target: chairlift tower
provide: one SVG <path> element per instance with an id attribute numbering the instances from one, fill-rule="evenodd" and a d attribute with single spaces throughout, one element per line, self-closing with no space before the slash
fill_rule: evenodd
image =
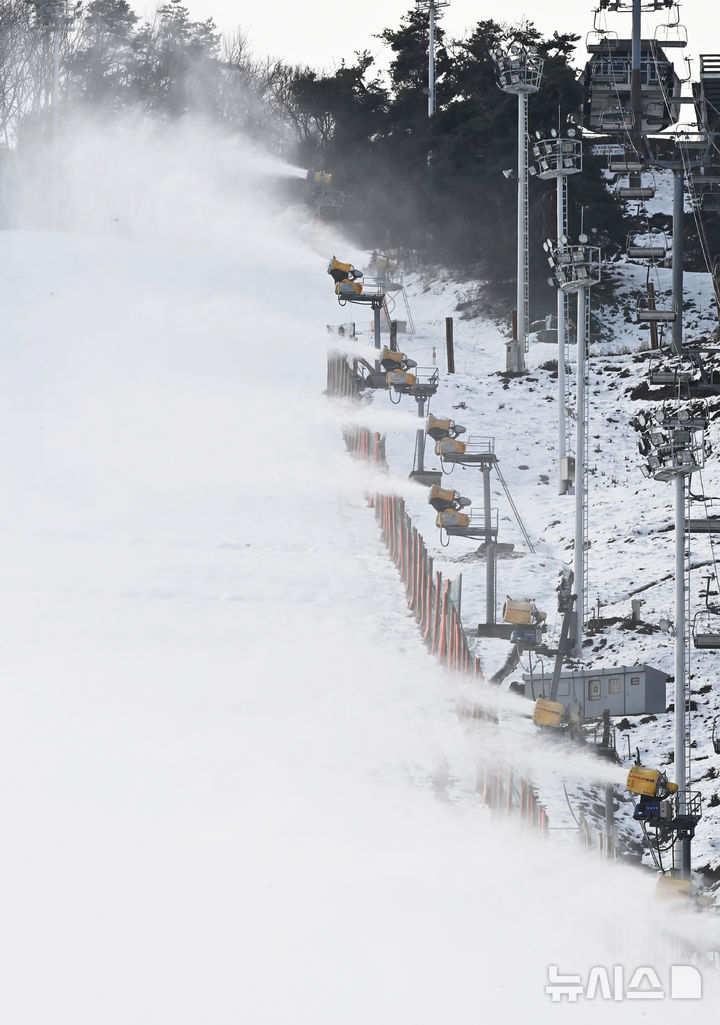
<path id="1" fill-rule="evenodd" d="M 682 355 L 683 349 L 684 246 L 685 196 L 685 183 L 686 175 L 699 171 L 709 159 L 713 144 L 713 138 L 701 130 L 674 133 L 669 139 L 674 151 L 663 152 L 659 143 L 652 159 L 657 166 L 673 171 L 672 248 L 672 311 L 674 315 L 672 322 L 672 350 L 675 355 Z"/>
<path id="2" fill-rule="evenodd" d="M 539 91 L 544 64 L 535 47 L 525 47 L 514 41 L 507 50 L 497 49 L 493 55 L 496 66 L 499 89 L 507 93 L 516 95 L 518 99 L 518 186 L 517 209 L 517 306 L 515 338 L 507 345 L 507 372 L 525 373 L 526 368 L 525 354 L 528 348 L 529 304 L 529 267 L 528 262 L 529 240 L 528 197 L 528 96 Z"/>
<path id="3" fill-rule="evenodd" d="M 67 28 L 71 20 L 67 13 L 67 0 L 26 0 L 34 9 L 36 27 L 44 33 L 52 34 L 53 51 L 51 101 L 53 135 L 57 136 L 60 66 L 60 47 L 62 34 Z"/>
<path id="4" fill-rule="evenodd" d="M 675 511 L 675 627 L 674 764 L 677 787 L 678 815 L 691 814 L 693 798 L 689 790 L 691 780 L 690 757 L 690 693 L 688 611 L 686 606 L 687 580 L 689 573 L 689 557 L 686 562 L 686 528 L 688 520 L 689 481 L 693 473 L 703 468 L 706 454 L 705 430 L 707 422 L 704 416 L 696 415 L 685 407 L 673 411 L 659 410 L 648 416 L 641 414 L 631 420 L 631 425 L 640 432 L 639 449 L 646 462 L 640 467 L 644 476 L 658 481 L 674 483 Z M 681 876 L 690 880 L 691 862 L 691 835 L 681 839 Z"/>
<path id="5" fill-rule="evenodd" d="M 544 138 L 538 131 L 533 148 L 535 167 L 530 169 L 530 174 L 534 172 L 540 180 L 556 179 L 557 197 L 556 214 L 557 240 L 563 240 L 567 231 L 567 196 L 568 176 L 582 171 L 582 142 L 575 127 L 567 127 L 563 137 L 554 129 L 549 138 Z M 560 495 L 567 493 L 569 482 L 567 455 L 566 390 L 565 359 L 566 333 L 566 312 L 567 294 L 558 288 L 557 295 L 558 386 L 558 486 Z"/>
<path id="6" fill-rule="evenodd" d="M 588 236 L 582 233 L 578 238 L 578 244 L 570 244 L 567 236 L 563 236 L 555 243 L 548 239 L 544 245 L 553 274 L 550 280 L 562 293 L 577 293 L 576 424 L 575 484 L 574 589 L 576 596 L 576 625 L 574 650 L 577 657 L 581 654 L 584 622 L 587 599 L 587 554 L 588 490 L 585 452 L 589 421 L 586 397 L 586 355 L 589 339 L 589 297 L 591 287 L 599 283 L 601 276 L 600 248 L 588 245 Z"/>

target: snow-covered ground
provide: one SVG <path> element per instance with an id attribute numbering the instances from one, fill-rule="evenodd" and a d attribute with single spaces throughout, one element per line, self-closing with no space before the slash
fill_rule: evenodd
<path id="1" fill-rule="evenodd" d="M 520 698 L 505 695 L 504 730 L 469 728 L 456 717 L 457 698 L 492 694 L 440 670 L 422 644 L 364 496 L 366 481 L 344 451 L 338 427 L 346 414 L 323 397 L 328 322 L 338 317 L 325 269 L 330 254 L 344 255 L 345 240 L 296 211 L 278 210 L 265 197 L 267 180 L 285 172 L 241 145 L 191 125 L 155 130 L 136 122 L 108 132 L 89 127 L 64 142 L 56 230 L 26 230 L 44 192 L 42 174 L 14 195 L 15 227 L 0 234 L 2 309 L 0 579 L 4 713 L 2 717 L 2 1020 L 17 1025 L 166 1025 L 476 1022 L 480 1018 L 638 1020 L 634 1002 L 552 1003 L 546 991 L 548 964 L 585 977 L 592 966 L 652 964 L 666 981 L 669 963 L 718 946 L 715 919 L 658 905 L 652 876 L 584 853 L 565 832 L 548 841 L 490 815 L 475 790 L 482 765 L 517 764 L 540 784 L 558 775 L 557 753 L 535 739 Z M 551 603 L 558 566 L 568 557 L 569 506 L 540 475 L 552 475 L 552 381 L 544 370 L 507 386 L 491 373 L 503 366 L 504 340 L 490 324 L 458 324 L 458 375 L 444 379 L 435 409 L 460 413 L 471 428 L 496 436 L 504 473 L 537 544 L 537 555 L 501 563 L 501 590 Z M 619 464 L 620 486 L 607 482 L 593 520 L 593 585 L 612 606 L 625 607 L 629 582 L 653 577 L 669 558 L 669 537 L 641 530 L 667 520 L 666 496 L 635 478 L 623 386 L 608 369 L 598 381 L 594 419 L 613 409 L 620 422 L 604 450 Z M 421 331 L 411 347 L 424 363 L 440 342 L 439 317 L 453 312 L 450 289 L 419 293 L 411 296 Z M 414 425 L 406 410 L 376 404 L 367 412 L 387 434 L 398 481 L 408 469 Z M 465 572 L 464 616 L 470 628 L 482 609 L 481 573 L 460 546 L 446 550 L 443 568 Z M 561 770 L 582 783 L 621 781 L 623 773 L 567 751 Z M 645 619 L 669 611 L 669 582 L 646 593 Z M 653 1002 L 654 1019 L 680 1021 L 696 1003 Z M 422 491 L 404 486 L 428 541 L 434 537 Z M 479 648 L 488 671 L 503 658 L 497 643 Z M 614 534 L 624 557 L 594 559 Z M 704 971 L 707 1007 L 718 997 L 713 974 Z M 656 649 L 651 660 L 665 668 L 671 649 Z M 502 536 L 517 539 L 503 505 Z M 551 356 L 537 346 L 534 365 Z"/>
<path id="2" fill-rule="evenodd" d="M 602 335 L 590 345 L 590 502 L 589 611 L 607 619 L 630 620 L 632 597 L 642 597 L 641 631 L 629 631 L 619 623 L 598 633 L 583 654 L 586 667 L 649 664 L 673 676 L 674 640 L 657 626 L 660 620 L 674 618 L 674 548 L 672 488 L 643 479 L 630 418 L 649 401 L 631 401 L 630 392 L 647 379 L 649 342 L 635 322 L 636 299 L 645 290 L 646 266 L 622 259 L 607 269 L 617 283 L 611 303 L 593 308 L 593 328 Z M 470 435 L 493 436 L 500 465 L 536 550 L 531 556 L 499 482 L 493 475 L 493 505 L 500 511 L 500 540 L 515 544 L 515 555 L 498 561 L 498 618 L 503 597 L 532 599 L 549 614 L 550 637 L 558 638 L 560 625 L 555 592 L 561 568 L 573 568 L 574 496 L 557 494 L 557 382 L 555 369 L 545 366 L 558 358 L 555 344 L 533 343 L 528 357 L 529 373 L 524 379 L 508 379 L 503 373 L 506 335 L 496 324 L 480 319 L 466 320 L 455 314 L 455 376 L 444 374 L 430 411 L 465 424 Z M 720 864 L 715 757 L 711 742 L 712 722 L 720 707 L 714 681 L 715 652 L 692 651 L 692 696 L 698 707 L 693 717 L 693 784 L 702 794 L 706 810 L 694 844 L 694 866 L 709 870 L 702 882 L 711 887 Z M 471 637 L 485 617 L 485 562 L 474 541 L 455 538 L 443 549 L 424 487 L 402 485 L 410 513 L 431 548 L 437 567 L 448 576 L 463 575 L 463 620 Z M 424 281 L 411 275 L 407 290 L 418 334 L 402 337 L 400 346 L 422 367 L 437 362 L 445 370 L 444 319 L 467 299 L 467 287 L 438 276 Z M 647 722 L 633 716 L 617 733 L 618 748 L 627 755 L 627 738 L 647 763 L 667 768 L 673 745 L 670 715 Z M 685 329 L 689 338 L 710 334 L 718 323 L 708 274 L 687 273 Z M 414 400 L 404 399 L 395 429 L 386 431 L 390 470 L 412 469 L 415 419 L 407 414 Z M 563 780 L 574 795 L 571 811 L 562 788 L 539 785 L 557 828 L 571 828 L 575 814 L 596 802 L 585 791 L 574 793 L 572 778 Z M 702 609 L 703 573 L 713 572 L 711 537 L 699 535 L 692 538 L 692 610 Z M 482 476 L 474 468 L 457 466 L 443 481 L 482 508 Z M 510 649 L 506 642 L 481 638 L 474 642 L 489 678 L 502 667 Z M 630 818 L 632 806 L 619 787 L 619 828 L 631 847 L 639 838 L 639 828 Z M 694 492 L 712 496 L 717 490 L 716 456 L 711 456 L 701 482 L 696 475 Z M 669 268 L 656 269 L 658 293 L 671 288 Z M 441 469 L 431 441 L 427 443 L 426 468 Z M 522 682 L 521 672 L 528 669 L 527 654 L 506 682 Z M 718 427 L 711 423 L 708 436 L 717 449 Z M 373 399 L 373 409 L 388 402 L 380 392 Z M 699 505 L 693 515 L 703 518 L 705 510 Z M 670 679 L 667 700 L 674 698 Z M 571 374 L 569 406 L 574 387 Z"/>

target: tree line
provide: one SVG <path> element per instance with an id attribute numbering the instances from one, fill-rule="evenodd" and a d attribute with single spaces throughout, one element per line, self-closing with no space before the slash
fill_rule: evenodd
<path id="1" fill-rule="evenodd" d="M 340 215 L 358 240 L 370 247 L 414 250 L 425 260 L 463 269 L 472 277 L 488 279 L 507 296 L 515 273 L 515 184 L 501 173 L 516 166 L 517 100 L 498 89 L 492 52 L 514 41 L 536 47 L 546 63 L 540 92 L 530 98 L 530 129 L 545 133 L 582 109 L 583 87 L 572 62 L 578 36 L 556 32 L 546 39 L 531 23 L 513 27 L 494 20 L 481 20 L 463 38 L 449 38 L 440 24 L 437 30 L 436 81 L 437 112 L 430 121 L 427 114 L 428 14 L 415 8 L 377 37 L 390 65 L 382 74 L 373 55 L 362 51 L 330 72 L 254 55 L 241 29 L 223 38 L 212 19 L 194 21 L 181 0 L 162 2 L 152 19 L 140 20 L 125 0 L 82 0 L 68 5 L 69 21 L 62 35 L 60 115 L 86 110 L 108 116 L 138 107 L 163 120 L 198 113 L 264 144 L 294 164 L 333 173 L 333 182 L 347 197 Z M 48 126 L 52 67 L 50 33 L 37 29 L 34 0 L 0 0 L 0 138 L 6 149 L 22 148 L 25 137 L 43 132 Z M 586 148 L 584 173 L 571 178 L 570 232 L 597 227 L 605 239 L 619 244 L 627 230 L 622 210 L 604 187 L 601 164 Z M 555 184 L 531 181 L 531 234 L 536 240 L 555 235 Z M 539 242 L 533 248 L 531 269 L 537 287 L 548 275 Z"/>

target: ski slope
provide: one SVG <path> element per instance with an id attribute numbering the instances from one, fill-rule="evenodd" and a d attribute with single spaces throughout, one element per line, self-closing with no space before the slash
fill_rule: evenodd
<path id="1" fill-rule="evenodd" d="M 2 716 L 2 1020 L 13 1025 L 180 1025 L 413 1023 L 578 1019 L 576 1005 L 555 1005 L 545 992 L 548 964 L 583 974 L 593 965 L 654 963 L 660 973 L 675 959 L 677 935 L 701 950 L 714 944 L 711 920 L 656 905 L 653 877 L 585 855 L 561 834 L 546 840 L 489 815 L 474 789 L 479 767 L 519 762 L 536 777 L 557 764 L 520 716 L 503 737 L 463 726 L 454 707 L 469 685 L 441 671 L 423 648 L 364 496 L 368 481 L 344 452 L 339 427 L 346 413 L 323 398 L 327 323 L 336 315 L 325 263 L 345 241 L 269 200 L 270 184 L 284 170 L 244 146 L 191 124 L 158 129 L 133 121 L 107 132 L 87 125 L 64 141 L 57 194 L 48 198 L 41 174 L 22 173 L 0 241 L 3 328 L 0 385 Z M 580 1009 L 583 1019 L 637 1020 L 635 1004 L 596 1001 Z M 654 1002 L 655 1020 L 683 1021 L 697 1005 Z M 593 774 L 584 759 L 568 756 L 567 771 Z M 705 1000 L 718 995 L 708 976 Z"/>

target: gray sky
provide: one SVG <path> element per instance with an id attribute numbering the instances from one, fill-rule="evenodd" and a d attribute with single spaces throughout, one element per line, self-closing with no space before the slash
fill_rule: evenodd
<path id="1" fill-rule="evenodd" d="M 387 27 L 396 26 L 404 13 L 414 6 L 413 0 L 365 0 L 361 3 L 343 3 L 336 0 L 314 0 L 310 3 L 300 3 L 289 0 L 261 0 L 255 3 L 245 3 L 234 0 L 184 0 L 193 18 L 202 19 L 212 16 L 223 32 L 242 28 L 247 34 L 254 52 L 259 56 L 269 55 L 282 57 L 290 63 L 307 63 L 311 66 L 333 68 L 342 58 L 351 59 L 355 50 L 372 49 L 377 45 L 373 37 Z M 593 27 L 593 10 L 596 5 L 582 0 L 538 0 L 533 4 L 523 0 L 505 0 L 497 5 L 476 0 L 452 0 L 442 15 L 444 24 L 450 35 L 460 36 L 479 20 L 493 17 L 511 24 L 529 17 L 544 34 L 560 31 L 575 31 L 584 43 L 586 35 Z M 715 0 L 689 0 L 681 8 L 683 22 L 688 28 L 689 44 L 685 52 L 690 58 L 702 53 L 720 53 L 720 4 Z M 608 25 L 622 37 L 631 35 L 629 14 L 608 15 Z M 644 15 L 645 34 L 653 35 L 655 26 L 668 19 L 666 15 Z M 130 0 L 136 10 L 143 16 L 157 7 L 159 0 Z M 697 74 L 697 61 L 692 71 Z"/>

